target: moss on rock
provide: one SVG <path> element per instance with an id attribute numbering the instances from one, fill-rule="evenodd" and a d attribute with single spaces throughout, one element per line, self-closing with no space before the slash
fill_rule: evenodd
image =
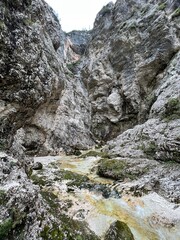
<path id="1" fill-rule="evenodd" d="M 129 228 L 126 223 L 119 221 L 115 221 L 117 222 L 112 223 L 110 227 L 105 236 L 104 240 L 118 240 L 116 239 L 121 240 L 134 240 L 133 234 L 132 234 L 130 229 Z"/>
<path id="2" fill-rule="evenodd" d="M 6 202 L 6 192 L 4 190 L 0 190 L 0 205 L 4 205 Z"/>
<path id="3" fill-rule="evenodd" d="M 179 17 L 180 15 L 180 7 L 179 7 L 173 12 L 172 17 L 172 18 Z"/>
<path id="4" fill-rule="evenodd" d="M 66 170 L 59 170 L 55 172 L 56 177 L 55 178 L 54 180 L 57 181 L 66 180 L 70 180 L 70 182 L 66 185 L 80 187 L 83 183 L 89 181 L 89 178 L 87 176 L 83 175 L 73 172 Z"/>
<path id="5" fill-rule="evenodd" d="M 11 231 L 13 227 L 13 222 L 11 218 L 6 219 L 4 222 L 3 221 L 0 225 L 0 239 L 3 239 L 8 236 L 8 235 Z"/>
<path id="6" fill-rule="evenodd" d="M 136 164 L 134 163 L 129 162 L 124 159 L 101 159 L 99 162 L 97 170 L 97 174 L 102 177 L 109 178 L 116 180 L 124 180 L 127 178 L 131 180 L 135 180 L 136 179 L 140 176 L 144 174 L 148 171 L 148 167 L 144 168 L 137 168 Z"/>
<path id="7" fill-rule="evenodd" d="M 74 220 L 70 218 L 66 215 L 62 213 L 62 207 L 58 198 L 54 193 L 49 190 L 43 190 L 42 189 L 41 194 L 44 199 L 49 206 L 50 208 L 50 213 L 54 215 L 54 217 L 59 219 L 59 224 L 57 221 L 53 223 L 52 224 L 51 226 L 47 225 L 44 228 L 41 232 L 40 235 L 44 240 L 65 240 L 63 239 L 72 240 L 98 240 L 99 238 L 90 230 L 85 222 Z M 68 172 L 64 171 L 63 174 L 64 174 L 66 179 L 72 178 L 70 179 L 73 180 L 75 176 L 76 178 L 81 176 L 80 175 L 72 173 L 72 175 Z M 73 202 L 68 202 L 70 208 Z M 61 170 L 58 174 L 62 174 Z"/>
<path id="8" fill-rule="evenodd" d="M 50 212 L 53 214 L 57 215 L 60 204 L 59 206 L 59 200 L 57 196 L 52 192 L 51 191 L 47 191 L 43 190 L 42 192 L 41 190 L 41 194 L 44 199 L 46 202 L 50 207 Z"/>
<path id="9" fill-rule="evenodd" d="M 81 155 L 80 157 L 84 158 L 89 157 L 97 157 L 106 158 L 110 158 L 109 154 L 105 152 L 93 151 L 93 150 L 86 153 Z"/>
<path id="10" fill-rule="evenodd" d="M 163 115 L 164 118 L 168 121 L 174 120 L 179 118 L 180 114 L 180 99 L 178 98 L 172 98 L 166 103 L 165 107 L 165 111 Z"/>
<path id="11" fill-rule="evenodd" d="M 51 227 L 46 225 L 41 233 L 41 237 L 45 240 L 65 240 L 63 239 L 72 240 L 97 240 L 99 239 L 91 230 L 90 231 L 86 225 L 86 223 L 71 219 L 65 215 L 61 215 L 60 218 L 62 222 L 59 226 L 57 223 L 53 223 Z"/>
<path id="12" fill-rule="evenodd" d="M 150 157 L 154 157 L 157 150 L 157 146 L 156 146 L 155 142 L 151 142 L 146 145 L 143 144 L 141 147 L 141 149 L 146 155 Z"/>
<path id="13" fill-rule="evenodd" d="M 98 166 L 97 173 L 99 175 L 103 177 L 106 177 L 111 178 L 116 180 L 120 179 L 125 178 L 124 171 L 124 170 L 126 166 L 125 162 L 119 161 L 121 160 L 111 159 L 101 159 Z"/>
<path id="14" fill-rule="evenodd" d="M 41 187 L 46 185 L 46 184 L 50 183 L 46 178 L 45 176 L 32 175 L 31 177 L 31 181 L 32 180 L 34 184 L 41 186 Z"/>
<path id="15" fill-rule="evenodd" d="M 162 4 L 161 2 L 158 6 L 158 9 L 161 10 L 165 10 L 167 4 L 164 2 Z"/>

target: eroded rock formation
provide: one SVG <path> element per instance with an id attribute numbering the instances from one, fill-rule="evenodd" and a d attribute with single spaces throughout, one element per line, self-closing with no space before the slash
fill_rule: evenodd
<path id="1" fill-rule="evenodd" d="M 18 148 L 17 141 L 13 144 L 13 139 L 20 139 L 22 151 L 33 154 L 37 153 L 45 155 L 49 153 L 56 153 L 62 148 L 68 152 L 73 149 L 84 149 L 94 145 L 94 138 L 105 141 L 109 140 L 135 125 L 144 123 L 149 119 L 160 119 L 159 124 L 172 125 L 170 120 L 177 119 L 179 111 L 179 92 L 178 88 L 179 72 L 179 32 L 178 1 L 168 1 L 164 4 L 159 1 L 117 1 L 116 4 L 110 3 L 98 13 L 92 32 L 82 31 L 76 31 L 66 34 L 62 31 L 57 18 L 49 7 L 42 1 L 32 1 L 12 3 L 9 1 L 1 2 L 1 93 L 1 142 L 5 145 L 4 139 L 8 140 L 8 147 L 13 146 L 13 152 Z M 157 157 L 163 156 L 167 159 L 176 158 L 173 149 L 178 148 L 177 140 L 178 136 L 173 136 L 173 143 L 168 142 L 172 135 L 159 142 Z M 162 119 L 169 119 L 167 123 Z M 168 118 L 173 114 L 173 119 Z M 178 123 L 174 123 L 175 129 Z"/>
<path id="2" fill-rule="evenodd" d="M 35 154 L 39 152 L 44 155 L 58 151 L 61 147 L 68 151 L 70 148 L 86 148 L 93 144 L 89 130 L 90 126 L 89 115 L 90 117 L 87 92 L 79 77 L 75 77 L 68 68 L 69 58 L 76 54 L 79 57 L 78 53 L 84 51 L 86 40 L 83 40 L 79 47 L 79 49 L 72 53 L 66 48 L 66 44 L 69 40 L 62 31 L 57 18 L 50 7 L 43 1 L 36 1 L 17 1 L 13 3 L 10 1 L 1 1 L 1 66 L 0 94 L 1 104 L 1 111 L 0 115 L 1 123 L 1 141 L 3 146 L 13 146 L 12 150 L 19 153 L 20 149 L 25 152 Z"/>
<path id="3" fill-rule="evenodd" d="M 84 78 L 87 82 L 92 109 L 92 130 L 95 135 L 101 139 L 107 140 L 136 125 L 136 124 L 145 122 L 149 117 L 152 118 L 152 114 L 149 116 L 152 104 L 160 105 L 160 101 L 157 97 L 157 91 L 166 81 L 170 81 L 175 91 L 171 92 L 172 98 L 176 98 L 178 94 L 177 89 L 177 82 L 173 83 L 170 78 L 164 76 L 171 60 L 175 57 L 174 64 L 178 64 L 178 58 L 176 55 L 179 50 L 179 35 L 178 26 L 179 20 L 173 18 L 174 7 L 169 8 L 169 3 L 164 4 L 164 8 L 161 9 L 160 1 L 117 1 L 115 5 L 111 3 L 104 7 L 99 13 L 96 18 L 92 35 L 92 40 L 89 45 L 87 57 L 89 60 L 85 64 Z M 172 77 L 174 81 L 178 81 L 178 66 L 174 66 L 176 68 Z M 158 114 L 154 113 L 154 116 L 159 117 L 159 111 Z M 168 99 L 164 100 L 164 106 Z M 159 108 L 162 107 L 162 100 Z"/>
<path id="4" fill-rule="evenodd" d="M 124 182 L 115 184 L 120 193 L 129 189 L 140 195 L 146 192 L 155 191 L 173 202 L 179 203 L 179 193 L 180 131 L 180 10 L 180 0 L 169 0 L 165 1 L 155 0 L 117 0 L 115 4 L 110 3 L 102 8 L 95 19 L 94 28 L 90 31 L 73 31 L 69 33 L 64 33 L 53 10 L 42 0 L 0 0 L 0 150 L 15 156 L 17 160 L 1 153 L 0 169 L 0 206 L 2 210 L 0 214 L 0 236 L 6 230 L 15 237 L 19 236 L 17 230 L 23 228 L 24 239 L 51 239 L 52 234 L 63 234 L 69 231 L 74 238 L 79 236 L 69 230 L 60 232 L 57 224 L 62 226 L 62 221 L 52 215 L 43 197 L 48 200 L 50 195 L 44 196 L 39 187 L 33 185 L 29 178 L 33 168 L 33 161 L 26 156 L 40 155 L 44 156 L 50 154 L 56 155 L 63 151 L 69 154 L 81 150 L 90 148 L 96 144 L 105 145 L 104 149 L 107 153 L 102 154 L 98 169 L 100 175 Z M 86 239 L 99 239 L 85 227 L 81 233 L 88 232 Z M 112 166 L 118 167 L 115 172 Z M 111 228 L 107 234 L 108 240 Z M 53 194 L 50 199 L 55 199 Z"/>

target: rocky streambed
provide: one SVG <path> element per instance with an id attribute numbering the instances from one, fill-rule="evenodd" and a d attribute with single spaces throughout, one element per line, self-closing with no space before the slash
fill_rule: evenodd
<path id="1" fill-rule="evenodd" d="M 61 231 L 56 226 L 50 227 L 46 225 L 40 235 L 45 239 L 99 239 L 110 240 L 114 239 L 159 240 L 167 240 L 171 239 L 176 240 L 180 240 L 180 209 L 178 204 L 171 203 L 154 191 L 142 191 L 141 194 L 135 194 L 130 187 L 127 191 L 128 179 L 124 179 L 123 182 L 109 178 L 100 177 L 97 173 L 99 173 L 99 164 L 103 159 L 100 152 L 92 155 L 93 151 L 79 156 L 65 156 L 65 155 L 41 157 L 35 157 L 33 161 L 42 163 L 43 168 L 38 170 L 33 171 L 31 178 L 35 184 L 39 185 L 41 189 L 41 194 L 49 206 L 49 211 L 62 220 Z M 123 190 L 126 184 L 126 191 Z"/>

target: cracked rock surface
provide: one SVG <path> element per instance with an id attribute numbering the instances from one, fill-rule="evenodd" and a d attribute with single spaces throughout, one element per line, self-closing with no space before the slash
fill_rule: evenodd
<path id="1" fill-rule="evenodd" d="M 0 210 L 0 238 L 8 239 L 12 235 L 14 239 L 52 239 L 52 235 L 57 240 L 57 234 L 63 240 L 72 238 L 78 240 L 85 234 L 86 239 L 99 239 L 87 227 L 66 218 L 61 211 L 61 197 L 42 189 L 44 178 L 40 178 L 40 184 L 35 185 L 36 179 L 31 180 L 32 171 L 43 171 L 44 165 L 40 162 L 33 164 L 33 156 L 57 156 L 61 153 L 80 155 L 82 150 L 93 149 L 87 154 L 97 160 L 92 170 L 108 181 L 114 181 L 111 190 L 102 184 L 96 186 L 108 199 L 115 194 L 118 199 L 122 193 L 149 199 L 149 195 L 165 198 L 179 209 L 180 197 L 179 198 L 180 185 L 179 167 L 180 159 L 180 0 L 163 0 L 117 0 L 115 4 L 111 2 L 102 8 L 96 17 L 93 29 L 89 31 L 73 31 L 69 33 L 63 32 L 56 15 L 44 0 L 0 0 Z M 120 223 L 115 221 L 107 233 L 106 238 L 113 234 L 119 234 L 116 229 L 121 227 Z M 47 166 L 47 177 L 45 186 L 57 184 Z M 68 220 L 73 225 L 72 229 L 65 227 Z M 83 169 L 84 163 L 81 158 L 79 169 Z M 83 181 L 82 186 L 87 178 L 80 179 L 78 174 L 74 176 Z M 68 191 L 75 192 L 74 186 L 70 186 Z M 155 215 L 154 221 L 158 220 Z"/>

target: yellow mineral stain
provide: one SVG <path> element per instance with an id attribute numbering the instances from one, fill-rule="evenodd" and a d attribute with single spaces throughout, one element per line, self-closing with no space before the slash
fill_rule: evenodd
<path id="1" fill-rule="evenodd" d="M 128 205 L 130 207 L 135 210 L 136 206 L 144 207 L 144 203 L 142 199 L 129 196 L 123 196 L 122 198 Z"/>
<path id="2" fill-rule="evenodd" d="M 134 216 L 133 218 L 133 214 L 131 216 L 131 213 L 110 199 L 104 200 L 106 199 L 99 199 L 101 200 L 93 199 L 90 195 L 86 195 L 86 200 L 90 202 L 98 211 L 100 213 L 105 215 L 116 219 L 124 222 L 131 228 L 136 230 L 141 237 L 142 238 L 137 240 L 159 240 L 159 237 L 153 232 L 148 229 L 145 224 L 142 224 L 145 222 L 139 222 Z M 140 203 L 142 206 L 141 200 Z M 133 212 L 133 208 L 132 211 Z"/>
<path id="3" fill-rule="evenodd" d="M 76 169 L 76 166 L 73 164 L 65 162 L 61 162 L 60 168 L 63 169 L 67 170 Z"/>
<path id="4" fill-rule="evenodd" d="M 110 179 L 103 178 L 99 178 L 94 174 L 93 174 L 86 175 L 90 178 L 89 179 L 97 183 L 106 184 L 112 184 L 114 181 Z"/>
<path id="5" fill-rule="evenodd" d="M 93 172 L 91 174 L 90 169 L 91 169 L 90 162 L 88 162 L 83 159 L 78 158 L 72 159 L 67 159 L 67 156 L 65 160 L 65 157 L 64 159 L 59 161 L 59 165 L 60 169 L 62 169 L 74 172 L 79 174 L 88 176 L 90 180 L 91 180 L 97 183 L 106 184 L 112 184 L 114 181 L 110 179 L 102 178 L 97 176 L 97 174 Z"/>
<path id="6" fill-rule="evenodd" d="M 135 197 L 128 195 L 122 196 L 122 199 L 115 199 L 111 198 L 105 199 L 101 196 L 101 194 L 90 192 L 87 190 L 81 190 L 74 193 L 66 193 L 59 191 L 61 189 L 54 189 L 54 193 L 58 196 L 60 200 L 66 200 L 71 199 L 73 203 L 74 207 L 68 210 L 73 211 L 77 209 L 88 209 L 86 218 L 93 216 L 93 224 L 98 226 L 98 221 L 104 216 L 109 224 L 110 225 L 112 220 L 119 220 L 125 222 L 129 226 L 132 231 L 134 235 L 136 240 L 171 240 L 169 237 L 171 233 L 169 232 L 177 231 L 177 237 L 174 233 L 172 240 L 178 239 L 179 234 L 178 233 L 177 228 L 173 228 L 172 226 L 164 226 L 168 221 L 163 222 L 163 221 L 159 216 L 155 218 L 153 214 L 147 214 L 147 203 L 145 199 L 139 197 Z M 90 170 L 95 167 L 97 163 L 96 159 L 92 160 L 92 161 L 74 157 L 75 158 L 71 158 L 67 156 L 62 156 L 58 161 L 59 168 L 62 169 L 71 171 L 79 174 L 88 176 L 90 179 L 96 183 L 107 184 L 113 184 L 113 180 L 102 178 L 96 175 L 95 171 Z M 146 216 L 143 215 L 144 211 Z M 164 238 L 165 235 L 168 238 Z"/>

